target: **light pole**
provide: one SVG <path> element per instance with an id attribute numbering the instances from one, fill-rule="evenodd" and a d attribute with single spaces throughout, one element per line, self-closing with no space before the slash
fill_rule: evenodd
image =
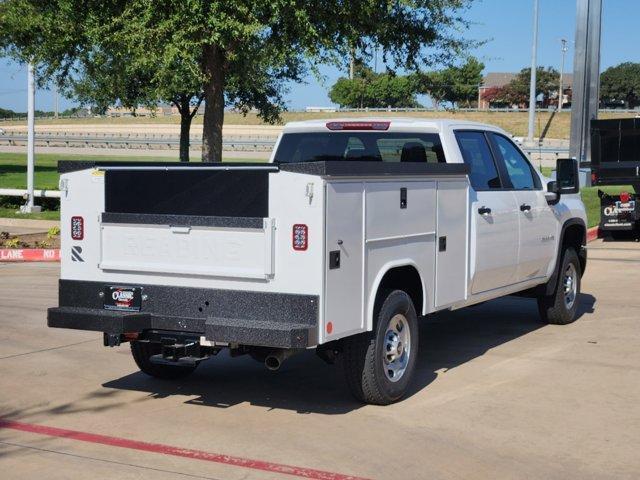
<path id="1" fill-rule="evenodd" d="M 40 207 L 34 206 L 34 147 L 35 125 L 34 111 L 35 109 L 35 89 L 34 68 L 32 63 L 28 63 L 28 124 L 27 167 L 27 203 L 20 208 L 21 213 L 25 213 L 40 212 Z"/>
<path id="2" fill-rule="evenodd" d="M 55 115 L 54 115 L 56 119 L 59 117 L 59 94 L 58 87 L 56 84 L 54 87 L 55 90 L 54 91 L 55 96 L 54 109 Z"/>
<path id="3" fill-rule="evenodd" d="M 576 30 L 574 54 L 574 63 L 572 91 L 570 153 L 570 157 L 575 158 L 581 162 L 590 160 L 591 154 L 590 133 L 590 121 L 597 118 L 599 98 L 600 58 L 602 0 L 577 0 Z"/>
<path id="4" fill-rule="evenodd" d="M 539 0 L 533 0 L 533 29 L 532 52 L 531 66 L 530 85 L 529 112 L 528 127 L 528 140 L 533 142 L 534 134 L 536 107 L 536 85 L 537 63 L 538 14 Z"/>
<path id="5" fill-rule="evenodd" d="M 560 72 L 559 88 L 558 99 L 558 106 L 557 110 L 562 111 L 564 95 L 563 92 L 563 76 L 565 61 L 566 52 L 567 52 L 569 48 L 568 45 L 568 41 L 562 37 L 561 41 L 561 45 L 562 56 Z"/>

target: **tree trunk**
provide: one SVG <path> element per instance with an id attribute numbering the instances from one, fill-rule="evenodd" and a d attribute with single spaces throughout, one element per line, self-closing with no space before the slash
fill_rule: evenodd
<path id="1" fill-rule="evenodd" d="M 204 87 L 205 105 L 203 124 L 203 134 L 202 157 L 202 162 L 222 162 L 222 129 L 224 118 L 224 89 L 225 85 L 224 64 L 224 55 L 221 49 L 214 45 L 209 45 L 204 48 L 204 71 L 206 78 Z"/>
<path id="2" fill-rule="evenodd" d="M 189 106 L 189 101 L 187 98 L 186 105 L 183 103 L 182 107 L 180 110 L 181 117 L 180 130 L 180 145 L 179 158 L 181 162 L 189 162 L 190 133 L 192 117 Z"/>

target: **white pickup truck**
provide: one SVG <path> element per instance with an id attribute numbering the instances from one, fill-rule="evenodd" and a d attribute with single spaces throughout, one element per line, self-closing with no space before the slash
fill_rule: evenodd
<path id="1" fill-rule="evenodd" d="M 353 119 L 289 123 L 279 138 L 269 164 L 60 162 L 62 263 L 58 306 L 48 310 L 48 326 L 104 332 L 104 345 L 113 346 L 130 341 L 133 357 L 143 373 L 162 378 L 179 378 L 190 374 L 200 362 L 227 348 L 232 355 L 248 354 L 274 371 L 293 353 L 312 348 L 327 362 L 342 362 L 350 390 L 360 401 L 386 405 L 403 397 L 414 373 L 418 347 L 418 317 L 442 310 L 453 310 L 511 294 L 536 297 L 542 321 L 563 325 L 575 319 L 581 277 L 586 267 L 586 218 L 578 192 L 577 166 L 573 160 L 558 160 L 557 182 L 547 182 L 505 132 L 489 125 L 445 120 L 397 119 Z"/>

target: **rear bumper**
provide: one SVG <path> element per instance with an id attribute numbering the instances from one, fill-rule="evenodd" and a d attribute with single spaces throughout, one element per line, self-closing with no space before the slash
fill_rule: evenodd
<path id="1" fill-rule="evenodd" d="M 105 332 L 109 334 L 143 333 L 148 330 L 172 331 L 197 334 L 211 341 L 278 348 L 306 348 L 317 344 L 318 296 L 193 288 L 150 285 L 118 285 L 142 287 L 145 296 L 140 312 L 116 311 L 103 309 L 101 293 L 106 285 L 100 282 L 60 280 L 59 295 L 59 307 L 48 309 L 47 322 L 49 327 Z"/>

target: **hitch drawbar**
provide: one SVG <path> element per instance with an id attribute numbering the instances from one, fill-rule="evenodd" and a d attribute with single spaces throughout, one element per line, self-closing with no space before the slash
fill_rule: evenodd
<path id="1" fill-rule="evenodd" d="M 155 364 L 163 364 L 192 366 L 196 366 L 202 361 L 216 355 L 220 351 L 219 347 L 204 346 L 200 344 L 199 340 L 191 336 L 182 338 L 173 336 L 164 336 L 161 332 L 148 332 L 148 338 L 142 339 L 127 338 L 127 334 L 104 334 L 104 342 L 105 346 L 115 346 L 120 345 L 122 341 L 129 341 L 134 340 L 141 343 L 160 343 L 161 347 L 161 353 L 152 356 L 148 359 Z"/>
<path id="2" fill-rule="evenodd" d="M 195 366 L 201 362 L 218 353 L 219 350 L 215 350 L 210 347 L 201 347 L 199 342 L 193 341 L 182 343 L 178 343 L 175 339 L 169 338 L 163 338 L 161 341 L 161 353 L 150 357 L 150 361 L 155 364 L 177 364 Z"/>

